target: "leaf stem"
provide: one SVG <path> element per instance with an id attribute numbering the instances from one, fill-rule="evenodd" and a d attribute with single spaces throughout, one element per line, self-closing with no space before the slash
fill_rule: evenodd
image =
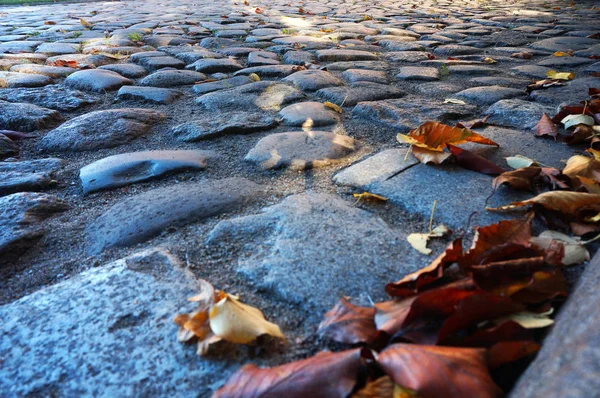
<path id="1" fill-rule="evenodd" d="M 437 203 L 437 200 L 434 200 L 432 208 L 431 213 L 429 224 L 429 234 L 432 234 L 432 230 L 434 214 Z"/>

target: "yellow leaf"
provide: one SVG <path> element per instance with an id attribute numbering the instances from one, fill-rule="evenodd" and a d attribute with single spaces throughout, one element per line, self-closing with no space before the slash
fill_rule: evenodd
<path id="1" fill-rule="evenodd" d="M 372 200 L 383 201 L 387 201 L 388 199 L 379 195 L 371 193 L 365 191 L 365 192 L 359 194 L 357 193 L 353 194 L 354 197 L 357 198 L 357 201 L 364 200 Z"/>
<path id="2" fill-rule="evenodd" d="M 257 82 L 261 80 L 259 76 L 256 73 L 252 73 L 249 75 L 248 76 L 253 82 Z"/>
<path id="3" fill-rule="evenodd" d="M 594 180 L 597 182 L 600 181 L 600 162 L 594 158 L 589 157 L 580 155 L 575 155 L 568 159 L 567 163 L 565 167 L 562 172 L 566 175 L 572 178 L 579 177 L 579 176 Z"/>
<path id="4" fill-rule="evenodd" d="M 81 25 L 86 28 L 91 28 L 92 26 L 92 24 L 91 24 L 82 18 L 79 19 Z"/>
<path id="5" fill-rule="evenodd" d="M 553 70 L 549 70 L 546 74 L 548 78 L 552 79 L 563 80 L 570 80 L 574 78 L 575 74 L 571 72 L 557 72 Z"/>
<path id="6" fill-rule="evenodd" d="M 492 58 L 488 57 L 484 57 L 482 61 L 485 63 L 490 64 L 494 64 L 498 62 Z"/>
<path id="7" fill-rule="evenodd" d="M 260 310 L 240 302 L 230 295 L 226 293 L 226 297 L 214 305 L 210 311 L 209 316 L 210 327 L 215 335 L 225 340 L 236 343 L 244 344 L 252 342 L 258 337 L 265 334 L 285 339 L 278 325 L 265 320 L 264 316 Z"/>
<path id="8" fill-rule="evenodd" d="M 324 106 L 333 110 L 336 112 L 341 114 L 343 111 L 343 109 L 339 106 L 331 102 L 327 101 L 325 103 L 324 101 Z"/>
<path id="9" fill-rule="evenodd" d="M 440 224 L 431 231 L 431 233 L 412 233 L 408 235 L 407 240 L 413 248 L 423 254 L 427 255 L 431 254 L 432 250 L 427 247 L 429 239 L 442 237 L 451 231 L 444 225 Z"/>
<path id="10" fill-rule="evenodd" d="M 566 57 L 571 56 L 573 55 L 565 52 L 557 51 L 554 54 L 553 52 L 553 56 L 558 57 Z"/>

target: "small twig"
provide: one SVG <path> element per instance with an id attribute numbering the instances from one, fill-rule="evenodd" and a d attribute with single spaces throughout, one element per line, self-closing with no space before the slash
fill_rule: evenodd
<path id="1" fill-rule="evenodd" d="M 432 230 L 434 214 L 437 203 L 437 200 L 434 200 L 431 212 L 429 223 L 429 234 L 432 234 Z"/>
<path id="2" fill-rule="evenodd" d="M 580 242 L 584 245 L 595 241 L 599 239 L 600 239 L 600 234 L 597 235 L 597 236 L 587 241 L 582 242 Z"/>
<path id="3" fill-rule="evenodd" d="M 412 150 L 412 144 L 411 144 L 407 151 L 403 160 L 403 162 L 406 162 L 408 157 L 408 156 Z"/>

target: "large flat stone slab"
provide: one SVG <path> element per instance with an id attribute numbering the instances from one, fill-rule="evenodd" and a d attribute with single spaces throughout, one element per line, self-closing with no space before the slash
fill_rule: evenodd
<path id="1" fill-rule="evenodd" d="M 134 83 L 130 80 L 110 70 L 96 69 L 84 70 L 70 74 L 65 80 L 64 84 L 73 88 L 86 91 L 98 92 L 113 91 L 118 89 L 124 85 L 130 85 Z"/>
<path id="2" fill-rule="evenodd" d="M 267 114 L 230 111 L 219 113 L 212 117 L 207 117 L 184 123 L 173 128 L 172 132 L 179 141 L 191 142 L 196 141 L 234 134 L 247 134 L 259 131 L 268 130 L 276 127 L 278 123 L 276 119 Z"/>
<path id="3" fill-rule="evenodd" d="M 600 281 L 600 258 L 597 254 L 587 266 L 572 294 L 555 318 L 555 325 L 544 341 L 541 349 L 536 358 L 521 377 L 509 397 L 539 397 L 546 396 L 569 397 L 592 397 L 597 395 L 600 390 L 600 352 L 598 348 L 600 344 L 600 332 L 597 323 L 600 318 L 600 292 L 598 288 Z"/>
<path id="4" fill-rule="evenodd" d="M 55 110 L 49 109 L 26 103 L 13 103 L 0 100 L 0 129 L 30 132 L 46 128 L 62 120 L 60 113 Z"/>
<path id="5" fill-rule="evenodd" d="M 87 249 L 91 253 L 99 253 L 106 249 L 117 246 L 126 246 L 143 241 L 158 234 L 167 227 L 183 225 L 198 221 L 215 215 L 234 210 L 256 197 L 261 191 L 261 186 L 242 178 L 228 178 L 220 180 L 207 180 L 200 183 L 189 183 L 155 189 L 127 198 L 117 203 L 94 221 L 86 229 L 89 245 Z"/>
<path id="6" fill-rule="evenodd" d="M 245 84 L 241 86 L 229 89 L 222 90 L 202 95 L 196 101 L 208 110 L 219 111 L 226 109 L 250 111 L 255 110 L 279 110 L 288 104 L 305 98 L 304 94 L 295 88 L 288 85 L 275 82 L 265 81 L 261 81 L 249 84 Z"/>
<path id="7" fill-rule="evenodd" d="M 325 100 L 332 102 L 340 106 L 353 106 L 360 102 L 382 100 L 392 98 L 399 98 L 405 95 L 403 91 L 396 87 L 385 84 L 381 84 L 370 82 L 366 82 L 360 81 L 349 86 L 337 87 L 329 87 L 318 90 L 315 95 Z"/>
<path id="8" fill-rule="evenodd" d="M 165 119 L 166 115 L 161 112 L 138 108 L 123 108 L 91 112 L 72 119 L 46 134 L 40 142 L 40 148 L 50 151 L 85 151 L 103 148 L 111 148 L 128 142 L 139 136 L 146 134 L 155 124 Z"/>
<path id="9" fill-rule="evenodd" d="M 61 111 L 70 111 L 75 110 L 83 106 L 93 104 L 99 101 L 98 98 L 77 90 L 73 90 L 60 85 L 50 85 L 42 88 L 16 88 L 0 90 L 0 99 L 5 101 L 16 102 L 22 102 L 31 103 L 43 107 Z"/>
<path id="10" fill-rule="evenodd" d="M 164 151 L 145 151 L 120 154 L 107 157 L 94 162 L 82 168 L 79 175 L 82 185 L 84 194 L 106 189 L 116 188 L 122 186 L 153 179 L 173 173 L 189 170 L 202 170 L 206 168 L 208 160 L 216 156 L 214 152 L 199 150 L 166 150 Z"/>
<path id="11" fill-rule="evenodd" d="M 198 358 L 193 349 L 176 341 L 177 327 L 172 320 L 175 314 L 193 309 L 193 303 L 186 305 L 186 299 L 199 291 L 194 277 L 184 271 L 184 264 L 163 249 L 151 249 L 99 267 L 93 268 L 59 284 L 46 288 L 0 308 L 1 325 L 0 354 L 3 359 L 0 388 L 7 397 L 28 396 L 93 396 L 97 397 L 191 395 L 210 396 L 216 373 L 225 378 L 231 373 L 226 362 Z"/>
<path id="12" fill-rule="evenodd" d="M 253 248 L 239 255 L 237 271 L 258 288 L 270 290 L 283 299 L 319 313 L 330 309 L 341 296 L 363 297 L 366 293 L 375 300 L 385 297 L 384 287 L 387 282 L 417 269 L 420 261 L 415 261 L 416 253 L 405 241 L 405 235 L 390 227 L 379 217 L 359 208 L 334 195 L 309 192 L 302 194 L 289 196 L 279 204 L 264 209 L 262 213 L 220 222 L 209 235 L 207 243 L 211 246 L 234 241 Z"/>

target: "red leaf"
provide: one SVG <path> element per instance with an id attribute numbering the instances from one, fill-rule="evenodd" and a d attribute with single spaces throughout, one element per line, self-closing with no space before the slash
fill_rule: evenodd
<path id="1" fill-rule="evenodd" d="M 427 346 L 408 344 L 394 344 L 382 352 L 377 359 L 384 372 L 391 377 L 396 384 L 415 391 L 419 397 L 428 398 L 451 397 L 473 397 L 484 398 L 501 396 L 502 392 L 493 382 L 487 369 L 485 353 L 484 349 Z"/>
<path id="2" fill-rule="evenodd" d="M 503 173 L 507 170 L 505 170 L 495 164 L 484 158 L 471 152 L 450 144 L 445 145 L 455 157 L 457 164 L 466 169 L 489 175 L 498 175 Z"/>
<path id="3" fill-rule="evenodd" d="M 469 347 L 489 347 L 501 341 L 510 341 L 529 340 L 532 336 L 532 331 L 523 327 L 519 324 L 513 321 L 506 321 L 499 325 L 477 330 L 472 335 L 465 337 L 461 340 L 455 341 L 453 345 L 457 345 Z"/>
<path id="4" fill-rule="evenodd" d="M 214 394 L 212 398 L 305 398 L 309 397 L 320 398 L 346 398 L 354 388 L 361 360 L 360 348 L 336 353 L 322 352 L 310 358 L 271 368 L 259 368 L 252 364 L 245 365 L 232 376 L 225 385 Z"/>
<path id="5" fill-rule="evenodd" d="M 456 262 L 462 257 L 462 239 L 456 239 L 447 247 L 445 251 L 428 266 L 406 276 L 397 282 L 387 284 L 385 290 L 390 296 L 397 297 L 403 297 L 410 296 L 416 293 L 426 286 L 442 277 L 444 269 Z"/>
<path id="6" fill-rule="evenodd" d="M 401 327 L 410 311 L 411 307 L 417 296 L 407 298 L 377 303 L 375 305 L 376 312 L 375 317 L 375 321 L 377 329 L 385 332 L 391 336 L 395 334 Z"/>
<path id="7" fill-rule="evenodd" d="M 320 335 L 325 336 L 335 341 L 350 344 L 355 344 L 363 342 L 372 343 L 375 339 L 377 335 L 374 318 L 375 314 L 375 308 L 358 307 L 350 303 L 346 298 L 342 298 L 330 311 L 325 314 L 324 319 L 320 324 L 317 331 Z"/>
<path id="8" fill-rule="evenodd" d="M 530 340 L 528 341 L 505 341 L 499 342 L 492 346 L 487 352 L 487 364 L 490 369 L 495 369 L 506 364 L 513 362 L 536 353 L 540 349 L 540 345 Z"/>
<path id="9" fill-rule="evenodd" d="M 555 141 L 558 133 L 557 127 L 549 116 L 545 112 L 535 127 L 536 132 L 538 136 L 549 136 L 553 137 Z"/>

